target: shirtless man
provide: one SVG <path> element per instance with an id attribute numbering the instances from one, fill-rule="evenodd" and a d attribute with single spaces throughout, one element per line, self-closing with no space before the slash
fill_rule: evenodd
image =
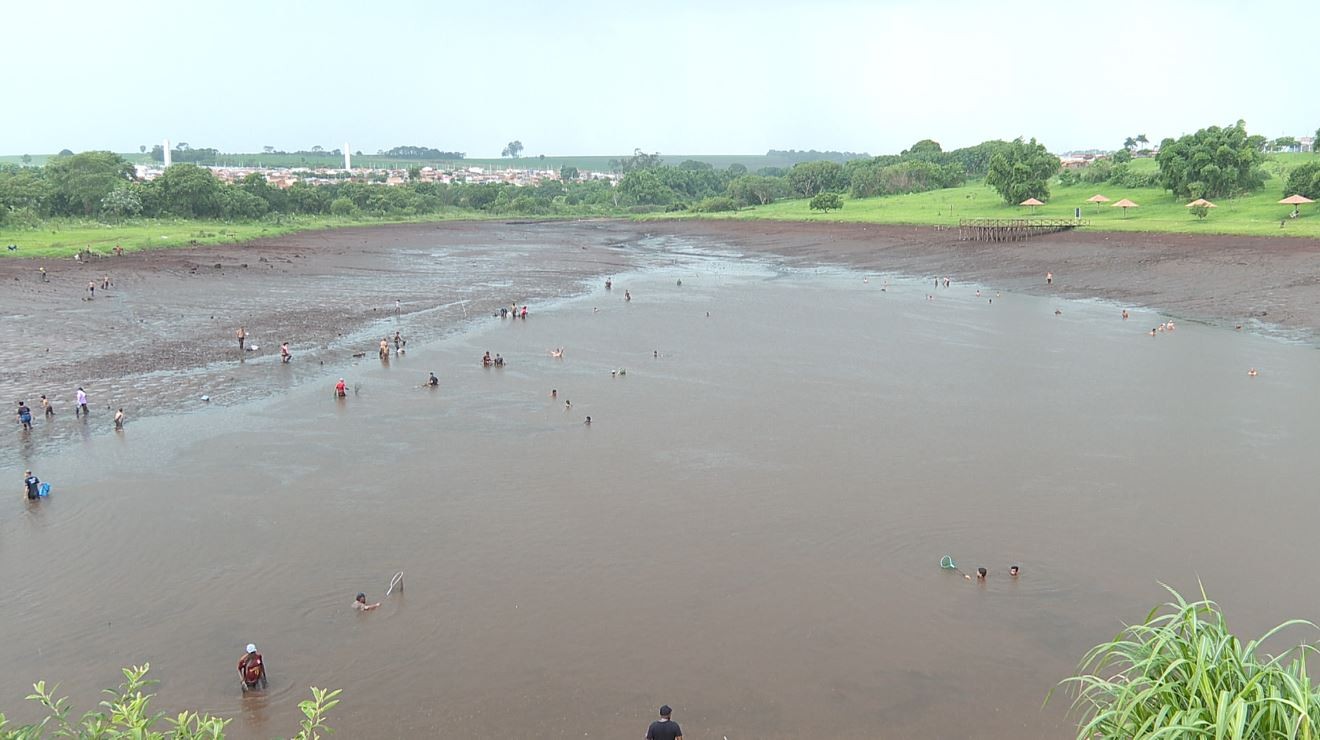
<path id="1" fill-rule="evenodd" d="M 353 609 L 363 612 L 371 611 L 380 607 L 380 601 L 373 604 L 367 604 L 365 593 L 358 593 L 353 604 Z"/>
<path id="2" fill-rule="evenodd" d="M 245 327 L 241 326 L 236 330 L 236 335 L 238 344 L 240 351 L 243 351 L 246 337 Z"/>

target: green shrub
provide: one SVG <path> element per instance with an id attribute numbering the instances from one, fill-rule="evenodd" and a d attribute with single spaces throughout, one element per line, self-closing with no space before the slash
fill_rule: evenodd
<path id="1" fill-rule="evenodd" d="M 732 198 L 723 196 L 716 196 L 703 199 L 692 206 L 691 210 L 695 212 L 726 212 L 738 210 L 738 202 Z"/>
<path id="2" fill-rule="evenodd" d="M 1261 644 L 1289 626 L 1316 626 L 1303 620 L 1287 621 L 1244 646 L 1228 629 L 1219 606 L 1202 595 L 1202 601 L 1188 603 L 1174 589 L 1168 589 L 1175 600 L 1151 611 L 1144 623 L 1126 628 L 1112 640 L 1091 649 L 1080 664 L 1080 674 L 1061 683 L 1077 692 L 1071 708 L 1079 717 L 1076 739 L 1179 738 L 1284 740 L 1318 737 L 1320 718 L 1320 691 L 1311 684 L 1305 661 L 1307 653 L 1317 651 L 1316 645 L 1304 643 L 1275 658 L 1257 654 Z"/>
<path id="3" fill-rule="evenodd" d="M 125 680 L 116 690 L 106 690 L 107 699 L 101 702 L 99 710 L 87 712 L 75 719 L 71 718 L 68 698 L 54 696 L 55 687 L 48 688 L 44 680 L 36 683 L 27 699 L 41 705 L 46 711 L 46 717 L 36 724 L 19 726 L 9 725 L 0 713 L 0 740 L 40 740 L 47 737 L 83 740 L 221 740 L 230 720 L 189 711 L 170 717 L 151 712 L 150 705 L 155 695 L 145 691 L 157 683 L 146 678 L 150 665 L 145 665 L 122 669 Z M 325 717 L 339 702 L 340 690 L 331 691 L 312 687 L 313 699 L 298 703 L 303 716 L 299 731 L 291 740 L 318 740 L 331 731 L 325 724 Z"/>

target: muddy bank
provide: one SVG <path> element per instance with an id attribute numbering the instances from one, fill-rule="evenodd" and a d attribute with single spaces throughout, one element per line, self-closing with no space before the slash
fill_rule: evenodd
<path id="1" fill-rule="evenodd" d="M 673 221 L 646 224 L 655 231 L 713 240 L 749 252 L 775 255 L 806 263 L 839 263 L 863 270 L 890 271 L 917 276 L 949 276 L 957 281 L 972 281 L 1008 291 L 1058 295 L 1067 298 L 1103 298 L 1123 305 L 1152 307 L 1181 318 L 1270 332 L 1282 329 L 1316 341 L 1320 328 L 1320 241 L 1305 239 L 1075 231 L 1017 242 L 992 244 L 957 241 L 956 232 L 913 226 L 771 222 Z M 1046 272 L 1054 273 L 1053 285 L 1045 285 Z"/>
<path id="2" fill-rule="evenodd" d="M 1316 340 L 1320 328 L 1320 243 L 1314 240 L 1072 232 L 1007 244 L 960 243 L 953 232 L 926 227 L 776 222 L 674 221 L 663 222 L 589 221 L 585 222 L 455 222 L 395 225 L 308 232 L 238 245 L 147 252 L 93 260 L 9 260 L 0 262 L 0 282 L 9 286 L 0 302 L 0 361 L 9 372 L 0 377 L 0 398 L 35 402 L 40 393 L 54 399 L 58 421 L 71 416 L 75 388 L 83 385 L 101 422 L 122 405 L 131 417 L 197 407 L 203 395 L 216 404 L 261 397 L 352 363 L 359 352 L 372 360 L 380 338 L 398 331 L 413 343 L 451 332 L 510 303 L 533 305 L 584 290 L 605 275 L 645 264 L 661 264 L 675 244 L 760 254 L 805 264 L 835 263 L 866 270 L 973 281 L 1003 290 L 1077 298 L 1103 298 L 1125 306 L 1148 306 L 1182 318 Z M 85 430 L 56 424 L 41 435 L 53 441 Z M 280 366 L 277 347 L 290 341 L 296 361 Z M 234 331 L 245 325 L 251 351 L 239 352 Z"/>
<path id="3" fill-rule="evenodd" d="M 43 441 L 84 432 L 72 426 L 74 390 L 86 387 L 95 423 L 108 423 L 115 407 L 124 407 L 130 417 L 197 407 L 204 395 L 214 404 L 257 398 L 342 366 L 364 351 L 373 362 L 380 339 L 397 331 L 413 342 L 442 335 L 512 303 L 532 306 L 580 291 L 603 275 L 628 268 L 631 255 L 617 245 L 636 234 L 630 225 L 459 222 L 399 225 L 307 232 L 243 244 L 145 252 L 91 260 L 9 260 L 0 262 L 0 283 L 9 286 L 0 302 L 0 360 L 7 371 L 0 378 L 0 398 L 28 401 L 35 409 L 40 393 L 55 401 L 56 424 L 38 430 Z M 288 340 L 296 360 L 280 365 L 279 344 Z M 244 325 L 248 351 L 239 351 L 235 331 Z"/>

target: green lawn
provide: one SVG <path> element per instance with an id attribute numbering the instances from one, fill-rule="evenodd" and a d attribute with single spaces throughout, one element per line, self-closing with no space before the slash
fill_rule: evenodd
<path id="1" fill-rule="evenodd" d="M 362 226 L 396 223 L 481 218 L 466 210 L 414 219 L 383 219 L 298 216 L 284 218 L 277 222 L 269 221 L 236 223 L 182 219 L 139 219 L 111 225 L 86 220 L 56 219 L 48 221 L 39 229 L 0 228 L 0 258 L 68 257 L 83 249 L 90 249 L 95 253 L 110 254 L 115 246 L 122 246 L 126 251 L 242 242 L 303 231 L 351 226 Z M 15 243 L 20 249 L 12 252 L 3 247 Z"/>
<path id="2" fill-rule="evenodd" d="M 1311 237 L 1320 239 L 1320 203 L 1304 206 L 1299 219 L 1286 219 L 1292 207 L 1278 204 L 1284 183 L 1280 176 L 1284 168 L 1306 162 L 1312 155 L 1278 155 L 1266 166 L 1272 176 L 1263 189 L 1245 197 L 1213 200 L 1217 206 L 1204 220 L 1194 217 L 1185 206 L 1186 201 L 1159 189 L 1133 189 L 1102 185 L 1081 184 L 1068 187 L 1053 185 L 1046 205 L 1035 209 L 1007 205 L 993 190 L 979 181 L 957 188 L 905 195 L 858 199 L 844 198 L 844 209 L 823 214 L 809 209 L 807 200 L 787 200 L 730 213 L 700 214 L 656 214 L 644 218 L 715 218 L 759 220 L 854 222 L 956 226 L 961 218 L 1072 218 L 1078 206 L 1093 230 Z M 1125 212 L 1111 205 L 1093 206 L 1085 201 L 1098 192 L 1116 202 L 1126 197 L 1140 206 Z M 1133 165 L 1139 169 L 1155 169 L 1154 160 L 1136 160 Z"/>

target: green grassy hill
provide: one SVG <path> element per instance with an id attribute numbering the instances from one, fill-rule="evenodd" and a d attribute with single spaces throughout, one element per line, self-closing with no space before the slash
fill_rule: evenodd
<path id="1" fill-rule="evenodd" d="M 728 213 L 692 215 L 664 214 L 653 218 L 682 217 L 876 223 L 957 226 L 961 218 L 1073 218 L 1075 208 L 1082 207 L 1082 216 L 1094 230 L 1219 234 L 1320 237 L 1320 203 L 1302 207 L 1302 218 L 1287 219 L 1292 207 L 1276 203 L 1284 196 L 1283 189 L 1286 170 L 1314 158 L 1311 154 L 1274 155 L 1265 168 L 1272 174 L 1263 189 L 1243 197 L 1214 200 L 1216 206 L 1205 219 L 1197 219 L 1185 205 L 1187 201 L 1155 188 L 1122 188 L 1107 184 L 1051 185 L 1051 195 L 1045 206 L 1033 208 L 1006 205 L 995 191 L 979 180 L 957 188 L 904 195 L 858 199 L 844 198 L 844 209 L 826 214 L 810 211 L 807 200 L 788 200 Z M 1127 198 L 1140 206 L 1125 212 L 1108 204 L 1096 207 L 1086 201 L 1098 192 L 1115 202 Z M 1157 164 L 1151 159 L 1133 161 L 1134 170 L 1154 170 Z"/>

